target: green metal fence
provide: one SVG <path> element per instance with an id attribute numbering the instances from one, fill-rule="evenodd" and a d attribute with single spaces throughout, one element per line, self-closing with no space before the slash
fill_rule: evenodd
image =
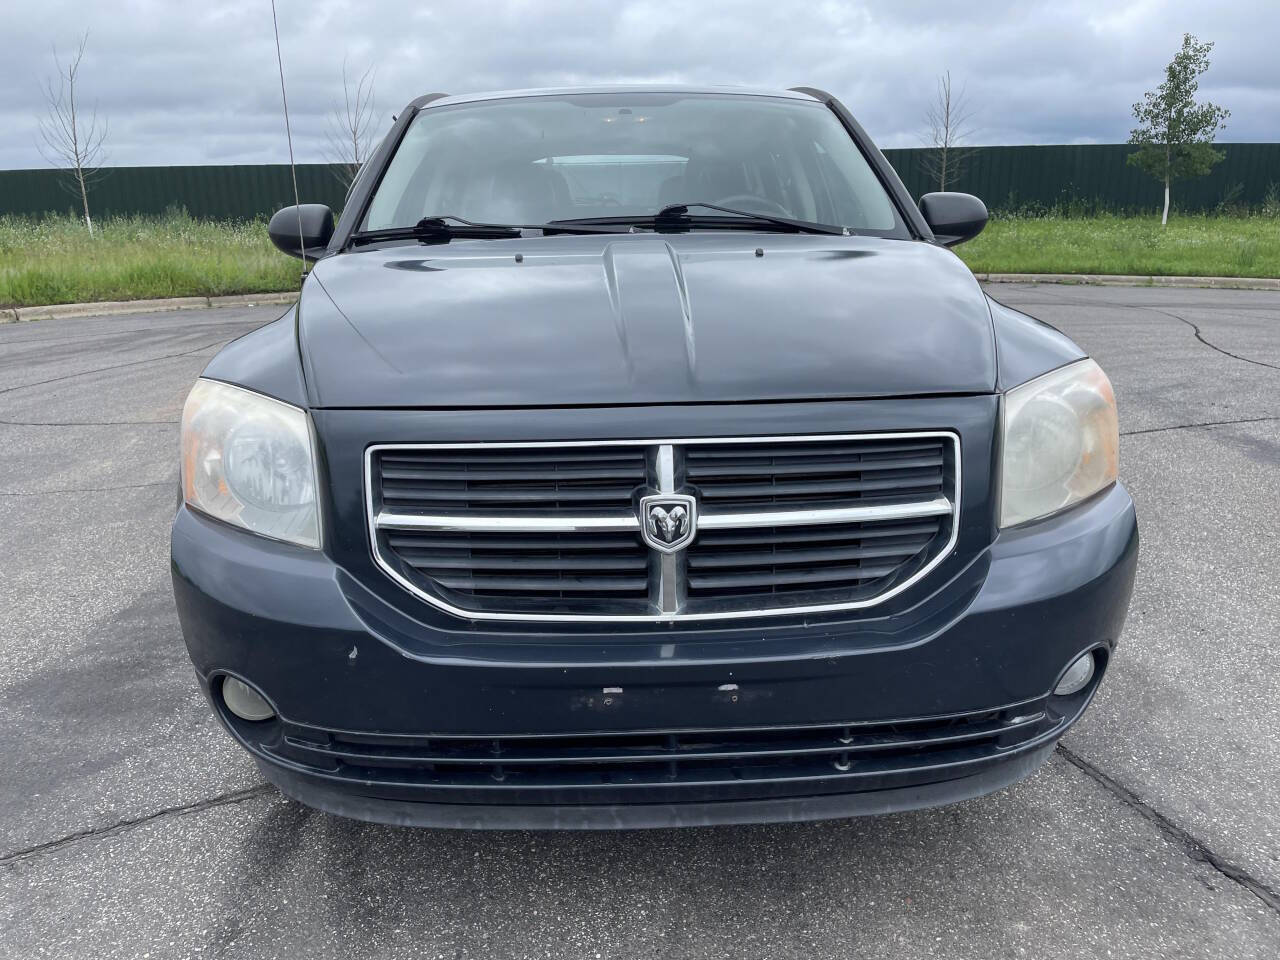
<path id="1" fill-rule="evenodd" d="M 89 190 L 90 213 L 96 218 L 134 214 L 155 215 L 176 207 L 185 208 L 193 217 L 217 219 L 248 219 L 268 216 L 274 211 L 293 202 L 293 188 L 288 164 L 252 165 L 120 167 L 104 168 Z M 0 212 L 32 216 L 79 210 L 79 199 L 67 190 L 66 175 L 53 169 L 0 171 Z M 303 201 L 325 202 L 336 209 L 342 205 L 346 189 L 329 164 L 304 164 L 297 166 L 298 192 Z"/>
<path id="2" fill-rule="evenodd" d="M 1157 210 L 1162 200 L 1162 187 L 1125 161 L 1133 146 L 1111 143 L 1106 145 L 974 147 L 961 164 L 961 174 L 950 188 L 980 195 L 993 210 L 1061 207 L 1132 212 Z M 130 214 L 159 214 L 179 206 L 199 218 L 242 219 L 269 216 L 273 211 L 292 202 L 293 192 L 288 165 L 120 167 L 106 169 L 91 189 L 90 204 L 94 217 Z M 1208 176 L 1175 184 L 1173 194 L 1175 211 L 1211 211 L 1224 204 L 1259 206 L 1273 182 L 1280 187 L 1280 143 L 1220 144 L 1227 157 Z M 65 175 L 52 169 L 0 171 L 0 213 L 34 216 L 74 211 L 78 200 L 66 190 Z M 304 201 L 322 202 L 340 208 L 346 188 L 328 164 L 302 164 L 297 168 L 299 193 Z M 885 151 L 914 197 L 938 187 L 924 174 L 924 148 Z"/>
<path id="3" fill-rule="evenodd" d="M 1098 208 L 1120 212 L 1151 212 L 1163 206 L 1163 186 L 1126 161 L 1135 148 L 1127 144 L 1095 144 L 1085 145 L 977 147 L 961 162 L 961 175 L 947 188 L 978 195 L 994 210 L 1062 207 Z M 1207 176 L 1173 183 L 1172 193 L 1174 210 L 1208 212 L 1222 205 L 1261 206 L 1271 183 L 1280 191 L 1280 143 L 1218 144 L 1225 157 Z M 925 149 L 884 151 L 914 197 L 939 187 L 929 182 L 924 169 Z"/>

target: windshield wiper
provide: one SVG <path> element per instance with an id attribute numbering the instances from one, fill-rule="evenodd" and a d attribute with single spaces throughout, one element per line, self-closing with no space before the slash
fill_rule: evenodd
<path id="1" fill-rule="evenodd" d="M 617 225 L 579 223 L 558 221 L 544 224 L 500 224 L 475 222 L 455 215 L 442 214 L 423 218 L 411 227 L 399 227 L 354 232 L 349 243 L 356 245 L 394 240 L 414 239 L 424 242 L 447 242 L 452 239 L 507 239 L 522 237 L 525 230 L 539 230 L 545 233 L 618 233 L 625 229 Z"/>
<path id="2" fill-rule="evenodd" d="M 446 242 L 451 239 L 519 238 L 522 230 L 517 226 L 502 224 L 478 223 L 452 215 L 439 215 L 422 218 L 411 227 L 400 227 L 362 231 L 351 234 L 351 243 L 360 244 L 399 239 L 415 239 L 426 242 Z"/>
<path id="3" fill-rule="evenodd" d="M 552 225 L 628 224 L 651 227 L 656 230 L 698 227 L 717 229 L 759 229 L 766 226 L 787 232 L 838 235 L 850 235 L 851 231 L 843 227 L 753 212 L 706 202 L 687 202 L 667 205 L 653 215 L 588 218 L 552 221 Z M 700 207 L 732 215 L 726 216 L 693 215 L 689 213 L 689 207 Z"/>
<path id="4" fill-rule="evenodd" d="M 688 208 L 692 206 L 714 210 L 755 221 L 768 223 L 793 230 L 797 232 L 840 235 L 849 233 L 846 228 L 813 222 L 753 212 L 706 202 L 688 202 L 668 205 L 659 210 L 654 219 L 659 222 L 672 221 L 696 221 L 703 222 L 713 218 L 697 217 L 690 214 Z"/>
<path id="5" fill-rule="evenodd" d="M 844 235 L 851 233 L 847 228 L 747 211 L 711 203 L 689 202 L 667 205 L 653 215 L 600 217 L 556 220 L 541 224 L 503 224 L 475 222 L 455 215 L 442 214 L 421 218 L 414 226 L 358 231 L 350 236 L 351 245 L 410 239 L 426 243 L 445 243 L 453 239 L 509 239 L 522 237 L 527 229 L 545 233 L 619 233 L 637 227 L 646 227 L 659 231 L 666 229 L 684 230 L 694 227 L 713 229 L 754 229 L 771 228 L 787 232 Z M 691 206 L 713 210 L 730 216 L 696 215 L 688 213 Z"/>

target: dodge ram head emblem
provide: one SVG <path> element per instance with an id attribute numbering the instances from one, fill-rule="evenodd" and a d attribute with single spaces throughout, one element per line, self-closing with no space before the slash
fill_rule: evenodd
<path id="1" fill-rule="evenodd" d="M 639 511 L 643 538 L 650 547 L 665 553 L 675 553 L 687 546 L 693 540 L 696 530 L 696 502 L 693 496 L 674 494 L 651 495 L 641 498 Z"/>

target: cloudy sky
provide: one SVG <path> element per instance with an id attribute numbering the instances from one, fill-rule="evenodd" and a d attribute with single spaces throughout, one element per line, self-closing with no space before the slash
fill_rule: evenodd
<path id="1" fill-rule="evenodd" d="M 1225 141 L 1280 141 L 1280 2 L 1273 0 L 986 0 L 977 4 L 880 0 L 849 2 L 607 0 L 603 2 L 390 0 L 277 0 L 298 160 L 325 160 L 327 114 L 340 94 L 343 56 L 356 68 L 376 64 L 376 94 L 384 125 L 398 108 L 417 94 L 624 81 L 674 81 L 761 86 L 817 85 L 841 97 L 883 147 L 919 145 L 938 72 L 948 69 L 973 106 L 974 143 L 1122 142 L 1131 126 L 1130 105 L 1158 81 L 1184 30 L 1216 43 L 1212 69 L 1202 80 L 1201 95 L 1232 109 Z M 42 109 L 40 80 L 52 71 L 51 45 L 65 54 L 89 30 L 81 91 L 110 119 L 109 162 L 116 164 L 277 162 L 286 159 L 269 0 L 38 0 L 4 0 L 0 83 L 0 169 L 46 166 L 36 148 L 36 119 Z"/>

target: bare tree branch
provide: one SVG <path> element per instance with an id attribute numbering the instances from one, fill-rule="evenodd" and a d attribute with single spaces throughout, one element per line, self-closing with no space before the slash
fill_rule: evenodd
<path id="1" fill-rule="evenodd" d="M 77 99 L 77 85 L 88 38 L 87 31 L 81 38 L 75 53 L 64 66 L 53 47 L 53 58 L 57 74 L 57 86 L 47 77 L 44 84 L 46 116 L 38 120 L 39 139 L 37 147 L 43 158 L 53 166 L 65 171 L 67 176 L 62 185 L 80 200 L 86 226 L 92 236 L 93 228 L 88 201 L 88 187 L 101 176 L 101 168 L 106 156 L 104 145 L 108 135 L 108 123 L 104 117 L 100 124 L 96 102 L 92 107 L 86 122 Z"/>
<path id="2" fill-rule="evenodd" d="M 348 64 L 345 56 L 342 67 L 343 94 L 342 101 L 334 104 L 328 118 L 326 157 L 334 166 L 334 174 L 348 189 L 372 150 L 375 128 L 379 118 L 376 108 L 374 84 L 376 73 L 374 66 L 367 68 L 353 84 L 348 72 Z"/>
<path id="3" fill-rule="evenodd" d="M 974 151 L 965 145 L 973 137 L 972 110 L 963 86 L 957 91 L 953 90 L 949 70 L 938 77 L 936 95 L 926 112 L 926 119 L 929 129 L 928 134 L 922 138 L 929 148 L 922 156 L 921 165 L 929 179 L 936 183 L 938 191 L 945 191 L 960 178 L 965 162 Z"/>

